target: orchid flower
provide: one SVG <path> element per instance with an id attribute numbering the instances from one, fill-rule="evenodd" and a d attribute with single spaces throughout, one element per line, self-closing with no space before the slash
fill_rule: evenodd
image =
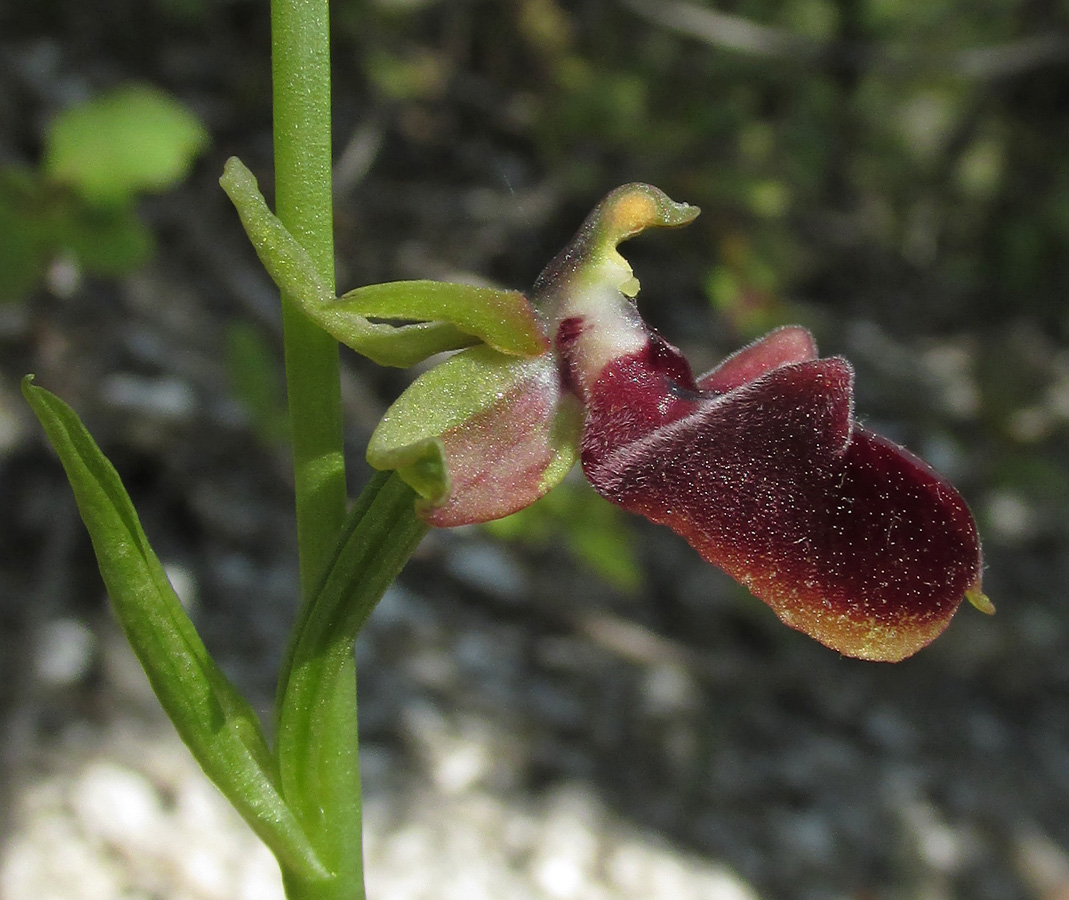
<path id="1" fill-rule="evenodd" d="M 852 657 L 899 661 L 941 634 L 964 597 L 988 613 L 994 609 L 981 590 L 982 557 L 976 527 L 963 498 L 929 466 L 906 450 L 856 424 L 853 407 L 853 369 L 843 357 L 818 358 L 813 337 L 803 327 L 782 327 L 734 354 L 709 373 L 696 378 L 681 353 L 641 320 L 634 301 L 639 285 L 616 245 L 650 226 L 678 226 L 693 220 L 699 209 L 672 201 L 657 188 L 633 183 L 615 190 L 597 206 L 573 240 L 538 277 L 530 299 L 549 348 L 532 357 L 509 355 L 484 345 L 463 351 L 419 378 L 388 412 L 371 440 L 367 458 L 377 468 L 394 468 L 424 496 L 419 513 L 430 525 L 450 526 L 492 519 L 525 507 L 560 481 L 577 457 L 594 490 L 616 504 L 669 527 L 770 606 L 785 623 Z"/>
<path id="2" fill-rule="evenodd" d="M 420 495 L 416 512 L 431 526 L 446 527 L 492 520 L 528 506 L 559 483 L 577 460 L 598 494 L 677 532 L 705 559 L 727 572 L 772 608 L 784 622 L 848 656 L 895 662 L 919 650 L 944 630 L 963 598 L 988 614 L 995 609 L 981 589 L 982 555 L 974 521 L 961 495 L 921 459 L 854 422 L 852 366 L 842 357 L 819 358 L 813 336 L 801 327 L 780 328 L 739 351 L 707 374 L 696 378 L 681 352 L 643 322 L 634 300 L 640 285 L 616 246 L 651 226 L 685 226 L 700 212 L 645 184 L 624 185 L 600 201 L 571 242 L 540 274 L 530 294 L 429 282 L 401 282 L 356 289 L 336 299 L 330 295 L 303 249 L 269 212 L 249 172 L 232 159 L 223 180 L 267 269 L 310 318 L 341 341 L 385 365 L 407 365 L 443 350 L 460 350 L 418 378 L 389 409 L 369 441 L 367 460 L 379 470 L 393 470 Z"/>

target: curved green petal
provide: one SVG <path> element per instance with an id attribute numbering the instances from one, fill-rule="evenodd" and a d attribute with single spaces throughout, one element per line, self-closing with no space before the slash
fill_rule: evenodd
<path id="1" fill-rule="evenodd" d="M 341 314 L 352 313 L 371 318 L 448 322 L 465 333 L 477 337 L 496 350 L 517 356 L 537 356 L 550 349 L 540 321 L 522 292 L 427 280 L 416 280 L 370 285 L 348 292 L 330 305 L 332 313 Z"/>

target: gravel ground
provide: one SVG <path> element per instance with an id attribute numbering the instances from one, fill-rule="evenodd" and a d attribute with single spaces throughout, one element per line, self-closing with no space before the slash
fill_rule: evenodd
<path id="1" fill-rule="evenodd" d="M 1069 783 L 1069 715 L 1062 700 L 1068 680 L 1056 623 L 1038 618 L 1019 634 L 1015 615 L 993 623 L 966 609 L 939 642 L 915 660 L 890 668 L 845 660 L 785 630 L 752 601 L 728 597 L 708 617 L 716 628 L 685 641 L 652 630 L 642 600 L 622 601 L 563 565 L 552 574 L 471 533 L 433 535 L 401 584 L 389 592 L 361 641 L 359 652 L 367 816 L 366 852 L 370 897 L 693 898 L 1057 898 L 1069 891 L 1065 791 Z M 277 867 L 199 771 L 155 707 L 140 670 L 106 615 L 88 621 L 65 617 L 41 623 L 34 651 L 37 690 L 9 717 L 5 755 L 13 761 L 8 835 L 0 852 L 0 895 L 8 899 L 280 897 Z M 247 590 L 249 608 L 225 613 L 239 619 L 267 597 L 279 574 L 246 571 L 265 591 Z M 258 671 L 244 649 L 222 653 L 227 670 L 246 681 Z M 171 575 L 193 595 L 197 576 L 174 564 Z M 1028 665 L 1006 650 L 1031 643 Z M 203 625 L 214 617 L 194 604 Z"/>

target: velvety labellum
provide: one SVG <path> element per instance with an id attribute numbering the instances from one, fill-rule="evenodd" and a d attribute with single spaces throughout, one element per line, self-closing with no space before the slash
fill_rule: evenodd
<path id="1" fill-rule="evenodd" d="M 602 372 L 588 405 L 582 447 L 583 469 L 596 489 L 612 501 L 676 530 L 709 561 L 724 569 L 772 607 L 784 621 L 845 654 L 870 659 L 899 660 L 925 645 L 943 630 L 968 590 L 978 588 L 981 565 L 979 541 L 970 513 L 959 494 L 923 462 L 900 447 L 854 424 L 852 408 L 853 369 L 842 358 L 816 359 L 813 339 L 802 329 L 781 329 L 727 360 L 722 366 L 695 382 L 678 352 L 653 333 L 646 351 L 616 360 Z"/>

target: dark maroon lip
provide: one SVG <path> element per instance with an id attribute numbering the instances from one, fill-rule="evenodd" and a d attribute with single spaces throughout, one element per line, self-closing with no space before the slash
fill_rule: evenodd
<path id="1" fill-rule="evenodd" d="M 485 521 L 527 506 L 560 481 L 577 458 L 593 487 L 612 502 L 677 531 L 708 561 L 725 570 L 770 606 L 784 622 L 845 654 L 875 660 L 898 660 L 915 652 L 941 633 L 965 597 L 986 612 L 994 611 L 979 587 L 982 563 L 979 535 L 964 499 L 947 481 L 911 452 L 857 425 L 854 416 L 854 369 L 842 356 L 820 358 L 812 334 L 796 325 L 774 330 L 697 378 L 682 353 L 643 322 L 633 299 L 640 285 L 616 246 L 646 228 L 683 226 L 697 215 L 697 208 L 677 203 L 649 184 L 618 187 L 599 203 L 569 245 L 547 266 L 534 285 L 531 310 L 546 339 L 544 354 L 522 360 L 476 346 L 419 378 L 397 405 L 405 410 L 391 419 L 376 458 L 422 492 L 421 516 L 441 527 Z M 449 394 L 460 404 L 456 416 L 447 407 Z"/>
<path id="2" fill-rule="evenodd" d="M 681 354 L 653 333 L 645 351 L 617 359 L 601 373 L 587 405 L 581 455 L 584 472 L 596 489 L 610 500 L 679 532 L 702 556 L 748 586 L 788 623 L 845 654 L 875 659 L 900 659 L 928 643 L 946 626 L 967 591 L 978 585 L 981 567 L 980 543 L 971 514 L 959 493 L 915 455 L 853 423 L 853 369 L 841 358 L 818 359 L 809 333 L 796 329 L 774 332 L 734 356 L 694 384 Z"/>

